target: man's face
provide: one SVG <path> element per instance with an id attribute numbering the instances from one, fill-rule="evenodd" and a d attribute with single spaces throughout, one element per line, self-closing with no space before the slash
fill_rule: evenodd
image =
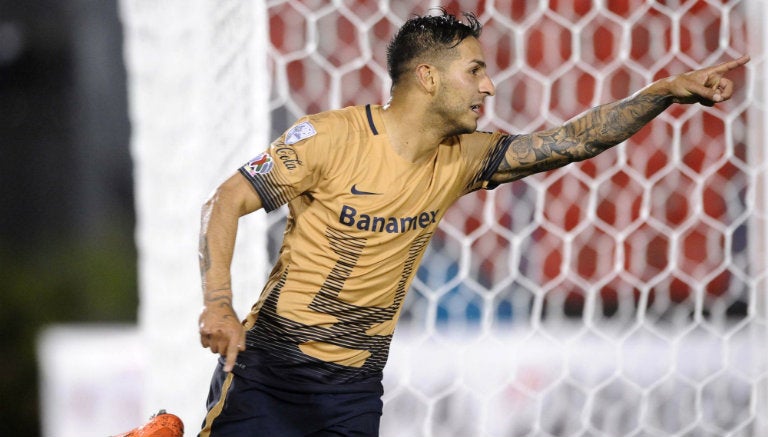
<path id="1" fill-rule="evenodd" d="M 482 106 L 485 98 L 494 95 L 495 87 L 486 70 L 486 65 L 480 44 L 476 38 L 468 37 L 461 42 L 455 49 L 458 54 L 458 58 L 449 60 L 441 71 L 441 83 L 435 98 L 435 107 L 446 123 L 454 126 L 454 134 L 471 133 L 477 129 L 477 122 L 480 116 Z"/>

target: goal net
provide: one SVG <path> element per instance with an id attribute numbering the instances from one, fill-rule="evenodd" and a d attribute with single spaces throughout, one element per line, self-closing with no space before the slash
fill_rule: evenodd
<path id="1" fill-rule="evenodd" d="M 753 62 L 731 76 L 739 86 L 734 99 L 716 107 L 674 106 L 625 143 L 596 158 L 462 198 L 442 221 L 408 295 L 386 372 L 382 436 L 768 436 L 768 305 L 766 195 L 766 48 L 766 1 L 521 0 L 407 1 L 365 0 L 170 1 L 123 0 L 136 164 L 141 278 L 141 325 L 150 349 L 145 400 L 148 408 L 183 408 L 188 429 L 197 428 L 213 360 L 196 344 L 196 316 L 200 303 L 196 258 L 197 213 L 207 191 L 304 114 L 356 104 L 387 102 L 390 83 L 386 73 L 385 45 L 405 19 L 440 5 L 452 12 L 473 11 L 485 25 L 481 39 L 497 90 L 480 122 L 480 129 L 522 133 L 554 126 L 595 105 L 622 98 L 655 79 L 750 53 Z M 244 313 L 262 286 L 267 268 L 279 247 L 285 216 L 283 212 L 257 213 L 241 221 L 234 276 L 238 311 Z"/>

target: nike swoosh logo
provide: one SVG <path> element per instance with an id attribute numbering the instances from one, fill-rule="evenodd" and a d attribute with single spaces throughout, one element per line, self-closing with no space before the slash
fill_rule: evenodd
<path id="1" fill-rule="evenodd" d="M 381 193 L 370 192 L 357 189 L 356 184 L 354 184 L 351 188 L 351 193 L 354 195 L 380 195 Z"/>

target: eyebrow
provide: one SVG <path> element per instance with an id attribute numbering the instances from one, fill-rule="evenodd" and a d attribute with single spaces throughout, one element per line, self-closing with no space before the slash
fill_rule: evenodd
<path id="1" fill-rule="evenodd" d="M 484 68 L 488 67 L 487 66 L 486 62 L 482 60 L 476 59 L 473 60 L 468 63 L 471 64 L 476 64 L 481 67 Z"/>

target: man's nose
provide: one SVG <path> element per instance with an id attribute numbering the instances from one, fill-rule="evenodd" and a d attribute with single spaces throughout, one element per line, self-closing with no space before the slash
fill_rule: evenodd
<path id="1" fill-rule="evenodd" d="M 493 82 L 490 77 L 486 75 L 483 81 L 481 82 L 480 91 L 490 96 L 494 96 L 495 94 L 495 86 Z"/>

